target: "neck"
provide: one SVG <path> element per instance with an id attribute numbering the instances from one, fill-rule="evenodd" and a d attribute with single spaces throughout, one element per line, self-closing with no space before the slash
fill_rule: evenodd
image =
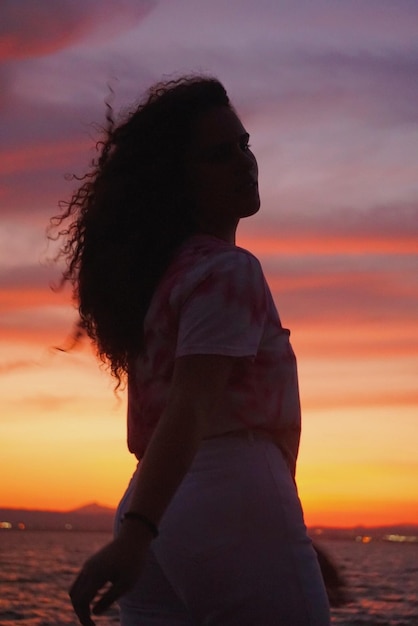
<path id="1" fill-rule="evenodd" d="M 199 232 L 212 236 L 225 241 L 231 244 L 235 245 L 236 241 L 236 232 L 238 224 L 233 224 L 235 225 L 229 227 L 225 226 L 221 228 L 214 225 L 203 225 L 199 228 Z"/>

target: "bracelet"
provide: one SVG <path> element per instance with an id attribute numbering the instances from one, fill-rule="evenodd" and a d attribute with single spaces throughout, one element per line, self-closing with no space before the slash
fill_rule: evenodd
<path id="1" fill-rule="evenodd" d="M 131 519 L 136 520 L 142 523 L 146 526 L 155 539 L 159 533 L 157 526 L 150 520 L 145 516 L 139 513 L 132 511 L 128 511 L 123 515 L 122 522 L 126 519 Z"/>

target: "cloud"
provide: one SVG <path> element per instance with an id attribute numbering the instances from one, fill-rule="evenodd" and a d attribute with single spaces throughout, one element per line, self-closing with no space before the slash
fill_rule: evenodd
<path id="1" fill-rule="evenodd" d="M 0 341 L 10 344 L 14 343 L 19 344 L 26 342 L 43 344 L 45 346 L 52 343 L 63 343 L 70 334 L 77 317 L 75 310 L 72 306 L 70 293 L 68 288 L 58 292 L 51 290 L 51 285 L 58 283 L 59 272 L 57 268 L 37 264 L 0 268 Z"/>
<path id="2" fill-rule="evenodd" d="M 16 360 L 12 361 L 0 363 L 0 377 L 18 371 L 30 369 L 39 364 L 35 361 L 31 360 Z"/>
<path id="3" fill-rule="evenodd" d="M 66 407 L 70 406 L 79 400 L 75 395 L 69 396 L 61 395 L 57 396 L 52 394 L 44 393 L 40 393 L 32 396 L 28 395 L 21 398 L 20 403 L 23 405 L 32 407 L 32 412 L 36 414 L 36 411 L 49 412 L 53 411 L 55 414 Z"/>
<path id="4" fill-rule="evenodd" d="M 8 177 L 16 173 L 47 170 L 66 167 L 68 163 L 74 160 L 74 156 L 78 156 L 83 148 L 86 150 L 91 146 L 87 144 L 83 146 L 80 140 L 77 141 L 47 142 L 19 148 L 13 151 L 8 151 L 7 158 L 2 159 L 0 154 L 0 164 L 3 175 Z"/>
<path id="5" fill-rule="evenodd" d="M 5 292 L 11 290 L 17 293 L 27 290 L 50 290 L 49 286 L 56 281 L 59 275 L 59 271 L 56 267 L 37 264 L 38 265 L 31 265 L 17 265 L 7 268 L 0 268 L 0 291 Z"/>
<path id="6" fill-rule="evenodd" d="M 320 46 L 282 47 L 278 41 L 267 40 L 250 46 L 237 41 L 237 48 L 231 50 L 206 46 L 197 47 L 193 50 L 173 50 L 173 56 L 177 57 L 177 66 L 195 69 L 202 66 L 222 79 L 243 117 L 250 119 L 269 114 L 278 128 L 284 132 L 290 128 L 301 126 L 302 130 L 312 125 L 329 123 L 340 117 L 373 127 L 390 126 L 394 123 L 403 125 L 417 123 L 418 84 L 415 79 L 418 66 L 418 53 L 416 49 L 380 51 L 374 50 L 357 50 L 354 42 L 352 50 L 329 50 Z M 188 55 L 193 59 L 193 63 L 184 62 Z M 172 59 L 169 67 L 176 65 Z"/>
<path id="7" fill-rule="evenodd" d="M 180 42 L 161 45 L 153 30 L 134 32 L 126 48 L 121 40 L 102 48 L 88 48 L 74 52 L 26 60 L 15 65 L 13 78 L 4 70 L 2 147 L 0 155 L 0 201 L 6 213 L 26 212 L 28 206 L 45 214 L 68 192 L 62 176 L 67 172 L 81 171 L 87 164 L 95 133 L 90 123 L 103 121 L 108 74 L 121 79 L 115 88 L 126 105 L 159 75 L 158 64 L 166 70 L 188 66 L 190 58 L 195 68 L 204 62 L 224 79 L 257 141 L 267 188 L 273 188 L 272 196 L 295 209 L 332 205 L 338 196 L 358 206 L 385 199 L 402 201 L 416 192 L 416 178 L 412 163 L 417 159 L 418 84 L 416 80 L 418 53 L 415 47 L 403 47 L 401 38 L 397 48 L 358 48 L 355 40 L 351 49 L 335 46 L 331 49 L 318 40 L 316 45 L 283 43 L 281 37 L 260 39 L 259 34 L 248 42 L 245 37 L 227 45 L 227 40 L 211 39 L 211 46 L 204 39 L 191 51 L 184 42 L 184 27 L 181 22 L 172 26 Z M 95 3 L 88 3 L 81 13 L 90 11 Z M 77 12 L 80 3 L 74 2 L 69 10 Z M 35 198 L 33 192 L 35 184 L 38 191 Z"/>
<path id="8" fill-rule="evenodd" d="M 366 49 L 382 47 L 416 45 L 416 22 L 418 12 L 415 0 L 404 0 L 395 4 L 390 0 L 368 0 L 367 4 L 355 2 L 343 2 L 331 3 L 327 0 L 281 0 L 277 2 L 270 0 L 228 0 L 213 0 L 206 4 L 203 12 L 201 3 L 188 0 L 178 0 L 174 2 L 161 3 L 158 23 L 165 46 L 173 50 L 182 44 L 184 50 L 188 44 L 191 49 L 212 46 L 212 51 L 221 43 L 223 52 L 236 49 L 240 50 L 246 46 L 259 46 L 266 42 L 276 42 L 279 52 L 290 47 L 333 50 L 340 49 L 351 51 L 355 48 Z M 160 41 L 154 38 L 154 50 L 161 49 Z M 145 39 L 147 46 L 154 36 L 152 32 Z"/>
<path id="9" fill-rule="evenodd" d="M 347 394 L 342 389 L 336 394 L 330 393 L 326 397 L 321 389 L 320 395 L 310 394 L 306 399 L 306 404 L 310 410 L 327 410 L 334 407 L 337 411 L 341 406 L 345 409 L 350 409 L 355 408 L 362 409 L 374 407 L 382 407 L 386 408 L 391 407 L 399 409 L 401 407 L 418 406 L 418 392 L 415 390 L 381 390 L 377 391 L 369 390 L 365 392 L 362 390 L 356 390 L 355 393 Z"/>
<path id="10" fill-rule="evenodd" d="M 48 273 L 31 266 L 30 239 L 19 243 L 19 226 L 27 225 L 42 234 L 60 199 L 68 199 L 75 185 L 64 180 L 64 173 L 83 173 L 93 153 L 95 132 L 90 123 L 103 120 L 108 74 L 116 75 L 118 98 L 127 105 L 162 72 L 202 66 L 220 75 L 248 121 L 261 155 L 263 206 L 259 216 L 240 227 L 239 243 L 260 255 L 278 300 L 282 298 L 291 319 L 301 326 L 308 301 L 313 321 L 319 321 L 324 310 L 332 311 L 333 324 L 355 316 L 397 315 L 409 320 L 414 306 L 412 262 L 418 251 L 418 213 L 415 162 L 418 113 L 417 50 L 411 27 L 417 6 L 391 9 L 389 3 L 364 7 L 361 15 L 343 3 L 330 8 L 329 3 L 281 3 L 242 1 L 238 17 L 235 3 L 211 2 L 204 17 L 198 5 L 182 2 L 158 7 L 152 29 L 132 30 L 157 3 L 136 1 L 110 2 L 72 0 L 6 1 L 1 7 L 0 52 L 11 61 L 0 70 L 3 94 L 0 194 L 1 212 L 17 225 L 12 236 L 2 236 L 1 262 L 9 269 L 0 272 L 0 302 L 9 316 L 3 320 L 3 328 L 15 333 L 47 332 L 35 315 L 33 332 L 29 330 L 31 312 L 47 307 L 50 316 L 63 305 L 68 294 L 54 295 L 48 288 Z M 63 316 L 50 327 L 63 327 Z"/>
<path id="11" fill-rule="evenodd" d="M 397 360 L 402 359 L 406 365 L 409 359 L 415 360 L 418 353 L 418 333 L 415 321 L 412 316 L 400 324 L 398 319 L 387 320 L 366 319 L 362 316 L 350 315 L 345 317 L 336 315 L 334 310 L 331 318 L 329 311 L 323 311 L 322 317 L 311 318 L 307 311 L 303 319 L 289 317 L 289 321 L 292 331 L 292 342 L 297 349 L 297 355 L 301 357 L 301 363 L 308 359 L 315 363 L 324 362 L 336 363 L 341 362 L 350 363 L 362 361 L 363 363 L 373 360 L 386 360 L 393 363 Z"/>
<path id="12" fill-rule="evenodd" d="M 87 169 L 92 158 L 96 156 L 95 143 L 101 135 L 99 127 L 105 125 L 105 100 L 109 93 L 106 84 L 109 78 L 104 69 L 96 75 L 96 81 L 83 82 L 73 66 L 71 74 L 61 65 L 46 79 L 41 75 L 38 81 L 36 68 L 28 69 L 34 83 L 33 89 L 26 84 L 20 90 L 19 96 L 15 92 L 4 105 L 1 118 L 0 175 L 0 202 L 2 214 L 15 218 L 19 214 L 34 216 L 38 213 L 45 218 L 54 214 L 59 200 L 67 199 L 76 185 L 64 179 L 67 174 L 83 174 Z M 52 94 L 49 98 L 39 99 L 36 94 L 42 84 L 44 90 L 50 81 L 50 89 L 46 88 L 46 92 Z M 91 75 L 95 75 L 95 67 L 89 69 Z M 116 102 L 114 115 L 118 115 L 118 106 Z"/>
<path id="13" fill-rule="evenodd" d="M 344 202 L 334 198 L 334 210 L 314 211 L 294 211 L 292 207 L 279 209 L 265 213 L 262 206 L 259 216 L 241 222 L 239 233 L 240 244 L 260 254 L 269 255 L 303 255 L 314 254 L 326 256 L 333 255 L 386 254 L 416 254 L 418 250 L 418 202 L 399 202 L 391 204 L 373 205 L 363 209 L 352 208 Z"/>
<path id="14" fill-rule="evenodd" d="M 60 307 L 48 306 L 32 308 L 22 307 L 18 305 L 13 309 L 3 311 L 0 316 L 0 341 L 9 345 L 19 345 L 27 343 L 42 345 L 44 347 L 66 344 L 67 340 L 70 336 L 76 319 L 76 314 L 68 307 Z"/>
<path id="15" fill-rule="evenodd" d="M 352 348 L 360 357 L 366 353 L 413 354 L 418 349 L 418 328 L 416 324 L 416 313 L 418 309 L 417 261 L 418 247 L 418 204 L 375 207 L 367 211 L 340 210 L 331 214 L 287 214 L 252 222 L 244 222 L 238 234 L 238 244 L 254 252 L 260 259 L 284 324 L 294 328 L 305 350 L 321 355 L 330 355 L 334 358 L 347 355 Z"/>
<path id="16" fill-rule="evenodd" d="M 128 29 L 138 24 L 156 4 L 153 0 L 121 0 L 114 2 L 107 0 L 43 0 L 37 3 L 30 0 L 2 0 L 0 11 L 0 58 L 3 62 L 9 60 L 48 55 L 68 47 L 94 33 L 110 36 L 114 36 L 122 30 Z"/>
<path id="17" fill-rule="evenodd" d="M 342 209 L 337 213 L 312 215 L 280 215 L 281 218 L 245 221 L 238 233 L 238 244 L 259 256 L 274 292 L 298 318 L 306 308 L 304 302 L 310 302 L 310 316 L 321 315 L 321 311 L 331 308 L 333 317 L 350 314 L 372 316 L 378 313 L 384 317 L 391 314 L 410 316 L 417 305 L 416 274 L 416 257 L 418 253 L 418 204 L 374 207 L 368 211 L 346 211 Z M 4 312 L 28 311 L 48 307 L 70 306 L 71 299 L 69 289 L 55 293 L 49 287 L 58 284 L 60 272 L 59 266 L 27 262 L 20 264 L 17 255 L 13 263 L 0 268 L 0 306 Z M 14 236 L 11 232 L 9 238 L 12 243 Z M 5 236 L 4 246 L 9 241 Z M 5 256 L 3 264 L 9 260 Z"/>
<path id="18" fill-rule="evenodd" d="M 293 277 L 292 273 L 286 272 L 286 268 L 278 268 L 275 273 L 267 272 L 268 281 L 285 324 L 291 323 L 301 326 L 309 326 L 315 323 L 322 323 L 346 329 L 351 329 L 358 324 L 366 323 L 379 329 L 383 336 L 390 331 L 391 336 L 396 335 L 401 324 L 407 325 L 415 318 L 418 305 L 418 297 L 416 291 L 416 279 L 410 275 L 408 287 L 399 286 L 397 281 L 386 277 L 384 272 L 371 274 L 365 272 L 361 275 L 343 272 L 328 276 L 320 275 Z M 411 325 L 412 337 L 418 334 Z"/>

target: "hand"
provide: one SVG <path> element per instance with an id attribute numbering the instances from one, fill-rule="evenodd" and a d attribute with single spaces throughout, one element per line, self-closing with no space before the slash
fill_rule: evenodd
<path id="1" fill-rule="evenodd" d="M 82 626 L 94 626 L 95 622 L 91 619 L 90 605 L 100 590 L 110 581 L 111 585 L 93 606 L 92 613 L 100 614 L 109 608 L 111 604 L 130 589 L 140 576 L 144 559 L 151 537 L 146 534 L 143 536 L 137 532 L 132 532 L 132 528 L 127 524 L 118 537 L 87 560 L 71 588 L 69 593 L 74 610 Z"/>

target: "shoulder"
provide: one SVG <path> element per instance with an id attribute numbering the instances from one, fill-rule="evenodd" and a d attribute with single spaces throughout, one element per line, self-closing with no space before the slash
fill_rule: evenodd
<path id="1" fill-rule="evenodd" d="M 220 272 L 244 267 L 248 268 L 252 267 L 260 272 L 262 272 L 259 260 L 252 253 L 245 249 L 214 237 L 201 235 L 191 238 L 189 245 L 185 247 L 180 257 L 183 257 L 187 270 L 191 273 L 195 272 L 204 275 L 213 272 Z"/>
<path id="2" fill-rule="evenodd" d="M 263 274 L 261 264 L 257 257 L 249 251 L 243 248 L 236 246 L 234 246 L 230 251 L 228 258 L 228 262 L 233 266 L 245 268 L 249 269 L 256 273 Z"/>
<path id="3" fill-rule="evenodd" d="M 242 290 L 246 292 L 264 288 L 265 281 L 261 265 L 258 259 L 251 252 L 239 247 L 234 247 L 221 253 L 217 257 L 212 259 L 208 276 L 212 277 L 214 281 L 229 288 L 231 288 L 238 293 Z"/>
<path id="4" fill-rule="evenodd" d="M 210 237 L 195 237 L 181 250 L 171 269 L 171 278 L 168 299 L 171 306 L 176 310 L 191 302 L 210 302 L 212 307 L 217 302 L 225 304 L 235 302 L 244 305 L 250 301 L 256 302 L 262 305 L 266 300 L 266 284 L 260 263 L 256 257 L 247 250 Z"/>
<path id="5" fill-rule="evenodd" d="M 252 283 L 258 283 L 264 286 L 264 278 L 260 262 L 253 254 L 245 249 L 211 237 L 197 236 L 190 240 L 187 245 L 183 247 L 173 264 L 172 271 L 177 278 L 173 287 L 173 296 L 181 294 L 187 297 L 200 283 L 205 283 L 215 289 L 224 285 L 235 285 L 237 289 L 244 288 Z"/>

